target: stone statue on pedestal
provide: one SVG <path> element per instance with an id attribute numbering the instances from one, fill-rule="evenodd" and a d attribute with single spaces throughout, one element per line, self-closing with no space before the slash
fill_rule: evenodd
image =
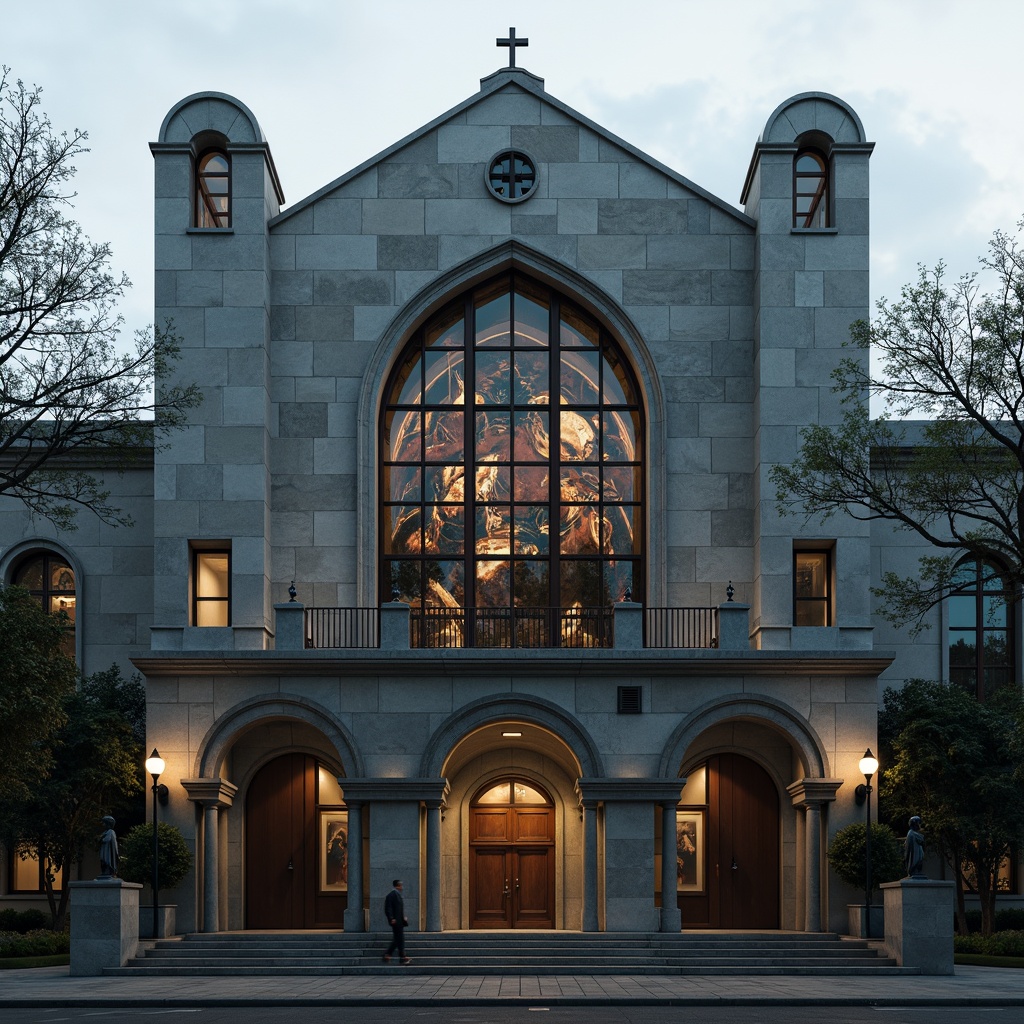
<path id="1" fill-rule="evenodd" d="M 114 817 L 106 816 L 101 820 L 105 830 L 100 837 L 99 854 L 101 869 L 100 878 L 108 878 L 117 877 L 119 857 L 117 839 L 114 828 L 116 823 Z"/>
<path id="2" fill-rule="evenodd" d="M 923 873 L 924 845 L 924 837 L 921 827 L 921 818 L 916 815 L 909 818 L 909 828 L 904 845 L 904 861 L 908 878 L 922 878 L 926 877 Z"/>

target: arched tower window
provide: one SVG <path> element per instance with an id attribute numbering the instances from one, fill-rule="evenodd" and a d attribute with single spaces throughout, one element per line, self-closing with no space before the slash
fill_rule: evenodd
<path id="1" fill-rule="evenodd" d="M 967 558 L 959 566 L 954 582 L 959 589 L 947 599 L 947 625 L 950 680 L 962 686 L 983 701 L 997 690 L 1013 681 L 1014 645 L 1010 600 L 1011 595 L 998 565 Z"/>
<path id="2" fill-rule="evenodd" d="M 591 646 L 605 643 L 598 617 L 584 621 L 587 609 L 607 609 L 629 589 L 639 597 L 643 591 L 643 413 L 636 381 L 608 331 L 569 298 L 518 274 L 506 274 L 454 300 L 428 321 L 411 337 L 387 384 L 380 422 L 381 595 L 394 593 L 410 604 L 423 646 Z"/>
<path id="3" fill-rule="evenodd" d="M 829 170 L 826 158 L 817 149 L 802 149 L 794 158 L 793 211 L 793 225 L 798 228 L 820 228 L 829 227 L 829 197 L 828 192 Z"/>
<path id="4" fill-rule="evenodd" d="M 211 150 L 202 154 L 196 162 L 195 226 L 202 228 L 225 228 L 231 226 L 231 197 L 230 162 L 227 154 L 219 150 Z"/>
<path id="5" fill-rule="evenodd" d="M 66 629 L 65 652 L 74 659 L 76 653 L 76 608 L 77 602 L 74 570 L 63 557 L 53 552 L 41 551 L 27 556 L 16 565 L 12 578 L 12 582 L 29 590 L 40 602 L 44 610 L 49 614 L 65 613 L 69 620 Z"/>

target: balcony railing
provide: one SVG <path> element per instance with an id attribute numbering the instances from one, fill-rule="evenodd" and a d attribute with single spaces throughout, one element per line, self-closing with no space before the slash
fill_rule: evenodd
<path id="1" fill-rule="evenodd" d="M 649 648 L 692 648 L 705 649 L 719 647 L 719 609 L 715 607 L 687 607 L 673 608 L 645 608 L 644 627 L 644 647 Z"/>
<path id="2" fill-rule="evenodd" d="M 548 608 L 544 607 L 486 608 L 453 608 L 432 606 L 410 610 L 411 642 L 413 648 L 584 648 L 611 647 L 613 643 L 613 610 L 609 608 Z"/>
<path id="3" fill-rule="evenodd" d="M 489 608 L 409 607 L 403 604 L 356 608 L 310 607 L 293 603 L 278 606 L 278 649 L 301 647 L 316 649 L 450 649 L 454 648 L 529 649 L 642 648 L 659 649 L 713 649 L 724 645 L 736 650 L 747 646 L 747 606 L 727 603 L 717 607 L 648 608 L 626 602 L 610 607 L 574 608 L 520 607 L 501 609 Z M 286 626 L 282 617 L 286 611 L 290 625 Z"/>
<path id="4" fill-rule="evenodd" d="M 380 646 L 379 609 L 374 607 L 349 608 L 333 607 L 311 607 L 305 609 L 305 647 L 319 649 L 343 649 L 376 648 Z"/>

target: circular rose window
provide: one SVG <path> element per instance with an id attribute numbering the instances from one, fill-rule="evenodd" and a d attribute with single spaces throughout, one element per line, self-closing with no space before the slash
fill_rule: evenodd
<path id="1" fill-rule="evenodd" d="M 485 178 L 488 189 L 499 200 L 510 203 L 518 203 L 528 198 L 535 191 L 537 183 L 536 161 L 522 151 L 508 150 L 499 153 L 491 161 Z"/>

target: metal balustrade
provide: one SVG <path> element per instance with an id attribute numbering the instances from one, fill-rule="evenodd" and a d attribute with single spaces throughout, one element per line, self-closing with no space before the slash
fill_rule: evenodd
<path id="1" fill-rule="evenodd" d="M 502 649 L 607 648 L 614 647 L 614 607 L 551 608 L 547 607 L 471 608 L 429 606 L 409 609 L 411 649 L 492 648 Z M 647 608 L 643 610 L 644 647 L 667 649 L 709 649 L 718 648 L 719 612 L 716 607 L 686 607 L 682 608 Z M 315 649 L 351 649 L 380 647 L 380 610 L 376 608 L 344 608 L 314 607 L 305 609 L 305 647 Z"/>

